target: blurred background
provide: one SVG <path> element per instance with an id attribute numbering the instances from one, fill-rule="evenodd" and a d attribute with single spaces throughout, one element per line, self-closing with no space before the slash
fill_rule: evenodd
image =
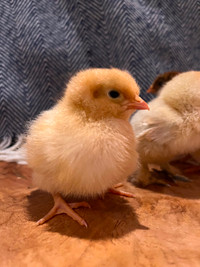
<path id="1" fill-rule="evenodd" d="M 147 102 L 154 96 L 145 92 L 158 74 L 171 70 L 185 71 L 191 69 L 195 70 L 199 69 L 200 55 L 200 2 L 193 0 L 188 1 L 136 0 L 66 0 L 15 0 L 11 1 L 1 0 L 0 9 L 0 129 L 0 139 L 8 137 L 14 139 L 24 132 L 27 122 L 36 117 L 42 110 L 50 108 L 61 96 L 67 82 L 72 75 L 79 70 L 91 67 L 115 67 L 128 70 L 136 79 L 142 90 L 141 95 Z"/>

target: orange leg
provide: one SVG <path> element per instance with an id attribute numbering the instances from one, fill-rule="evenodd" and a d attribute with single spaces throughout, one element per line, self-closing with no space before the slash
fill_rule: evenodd
<path id="1" fill-rule="evenodd" d="M 107 191 L 110 193 L 118 195 L 127 197 L 134 198 L 134 195 L 131 193 L 120 190 L 115 189 L 116 187 L 116 186 L 113 188 L 111 188 Z M 118 184 L 117 187 L 122 186 Z"/>
<path id="2" fill-rule="evenodd" d="M 55 194 L 54 196 L 53 194 L 54 201 L 54 205 L 52 209 L 42 218 L 37 222 L 37 225 L 40 225 L 44 223 L 52 218 L 57 215 L 65 213 L 66 214 L 76 221 L 81 225 L 85 226 L 87 229 L 87 224 L 84 219 L 81 218 L 77 213 L 73 211 L 73 208 L 85 207 L 90 208 L 90 205 L 86 202 L 71 203 L 67 204 L 64 200 L 59 194 Z"/>
<path id="3" fill-rule="evenodd" d="M 116 189 L 117 188 L 123 186 L 123 183 L 119 183 L 115 185 L 114 184 L 113 188 L 109 188 L 107 192 L 110 193 L 122 196 L 134 198 L 134 195 L 132 193 L 126 192 L 125 191 Z M 104 199 L 104 194 L 100 196 L 100 199 Z"/>

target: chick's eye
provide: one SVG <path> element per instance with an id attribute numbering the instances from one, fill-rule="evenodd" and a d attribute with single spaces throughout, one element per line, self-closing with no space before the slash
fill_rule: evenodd
<path id="1" fill-rule="evenodd" d="M 114 99 L 118 98 L 120 95 L 120 93 L 119 92 L 115 90 L 112 90 L 108 92 L 108 96 Z"/>

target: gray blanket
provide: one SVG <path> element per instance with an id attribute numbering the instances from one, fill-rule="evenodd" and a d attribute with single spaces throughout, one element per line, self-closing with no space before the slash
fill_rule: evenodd
<path id="1" fill-rule="evenodd" d="M 116 67 L 128 70 L 137 80 L 142 90 L 141 94 L 146 101 L 150 100 L 152 96 L 146 94 L 145 91 L 151 83 L 157 74 L 169 70 L 176 70 L 183 71 L 191 69 L 199 69 L 200 55 L 200 2 L 193 0 L 188 1 L 154 0 L 92 0 L 1 0 L 0 9 L 0 141 L 7 140 L 7 146 L 13 144 L 19 135 L 25 131 L 26 123 L 38 115 L 42 110 L 50 108 L 62 94 L 65 84 L 76 71 L 90 67 Z"/>

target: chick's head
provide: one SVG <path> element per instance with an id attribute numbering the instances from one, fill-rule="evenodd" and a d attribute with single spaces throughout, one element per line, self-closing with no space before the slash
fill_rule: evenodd
<path id="1" fill-rule="evenodd" d="M 173 71 L 169 71 L 171 72 L 166 72 L 159 75 L 158 75 L 152 84 L 147 91 L 147 93 L 158 94 L 160 90 L 167 82 L 171 80 L 181 72 Z"/>
<path id="2" fill-rule="evenodd" d="M 74 112 L 78 112 L 82 113 L 86 117 L 92 119 L 99 119 L 113 117 L 125 119 L 128 119 L 133 112 L 137 109 L 148 109 L 148 105 L 139 97 L 139 88 L 135 80 L 128 72 L 113 68 L 114 69 L 90 69 L 82 71 L 78 73 L 69 81 L 63 101 L 64 104 L 73 109 Z"/>
<path id="3" fill-rule="evenodd" d="M 180 74 L 175 77 L 164 86 L 160 94 L 160 96 L 168 105 L 182 113 L 186 111 L 192 112 L 191 111 L 196 109 L 200 110 L 200 71 L 187 71 L 189 72 L 184 72 Z"/>

